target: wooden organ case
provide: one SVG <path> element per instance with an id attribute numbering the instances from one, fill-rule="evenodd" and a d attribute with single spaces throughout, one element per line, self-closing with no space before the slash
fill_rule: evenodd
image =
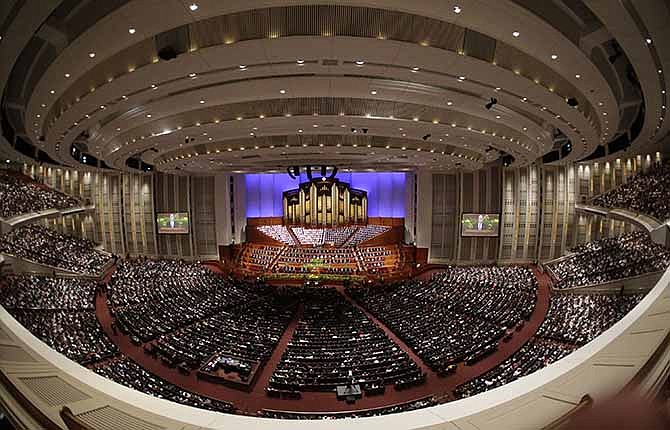
<path id="1" fill-rule="evenodd" d="M 292 225 L 331 226 L 353 224 L 367 224 L 368 219 L 367 212 L 367 191 L 351 188 L 348 183 L 341 182 L 337 179 L 324 177 L 315 178 L 308 182 L 301 183 L 297 189 L 290 190 L 283 192 L 283 224 Z"/>

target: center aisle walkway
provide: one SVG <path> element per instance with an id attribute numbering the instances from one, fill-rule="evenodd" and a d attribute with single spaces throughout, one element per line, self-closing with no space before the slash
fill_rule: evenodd
<path id="1" fill-rule="evenodd" d="M 169 368 L 143 351 L 143 345 L 137 346 L 132 344 L 127 336 L 120 333 L 114 334 L 111 327 L 112 318 L 105 294 L 96 295 L 96 314 L 104 330 L 123 353 L 152 373 L 161 377 L 186 390 L 213 398 L 230 402 L 238 409 L 240 413 L 254 415 L 261 409 L 268 409 L 298 412 L 341 412 L 385 407 L 393 404 L 407 402 L 433 395 L 453 399 L 452 392 L 457 386 L 491 369 L 506 359 L 523 346 L 535 333 L 544 319 L 549 305 L 549 280 L 545 275 L 536 270 L 539 282 L 538 301 L 529 322 L 506 343 L 501 343 L 498 351 L 473 366 L 459 365 L 456 374 L 443 378 L 439 377 L 433 372 L 389 329 L 363 308 L 361 308 L 385 333 L 414 359 L 427 373 L 427 381 L 423 385 L 400 391 L 396 391 L 392 386 L 387 386 L 386 394 L 382 396 L 364 397 L 352 405 L 337 400 L 334 393 L 324 393 L 304 392 L 301 400 L 291 400 L 271 398 L 265 394 L 265 389 L 272 374 L 294 332 L 302 312 L 302 305 L 298 309 L 268 362 L 260 372 L 250 393 L 196 378 L 196 372 L 186 375 L 181 374 L 178 370 Z M 356 302 L 352 301 L 354 305 L 360 307 Z"/>

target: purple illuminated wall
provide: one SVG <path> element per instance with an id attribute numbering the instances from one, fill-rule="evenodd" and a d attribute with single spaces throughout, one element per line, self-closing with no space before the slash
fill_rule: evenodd
<path id="1" fill-rule="evenodd" d="M 405 216 L 405 172 L 387 172 L 383 173 L 371 172 L 363 172 L 345 173 L 337 173 L 337 179 L 350 184 L 352 188 L 361 189 L 367 191 L 368 199 L 368 217 L 392 217 L 401 218 Z M 302 174 L 299 180 L 293 180 L 285 172 L 275 174 L 246 174 L 247 217 L 279 217 L 283 216 L 282 197 L 282 192 L 288 190 L 297 188 L 300 182 L 307 182 L 307 176 Z"/>

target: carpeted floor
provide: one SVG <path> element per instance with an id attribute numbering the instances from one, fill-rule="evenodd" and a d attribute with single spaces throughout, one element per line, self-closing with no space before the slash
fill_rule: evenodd
<path id="1" fill-rule="evenodd" d="M 292 336 L 301 313 L 300 308 L 286 330 L 268 362 L 260 372 L 251 391 L 247 392 L 210 382 L 197 379 L 194 372 L 189 375 L 184 375 L 144 353 L 142 346 L 134 346 L 126 335 L 113 334 L 111 327 L 112 319 L 104 294 L 96 297 L 96 313 L 105 331 L 118 346 L 122 352 L 151 372 L 187 390 L 214 398 L 231 402 L 236 406 L 241 413 L 253 414 L 262 409 L 270 409 L 291 411 L 334 412 L 377 408 L 418 399 L 431 395 L 443 396 L 453 400 L 452 392 L 457 386 L 491 369 L 506 359 L 523 346 L 535 333 L 544 319 L 549 307 L 550 282 L 547 276 L 535 268 L 534 270 L 539 282 L 538 301 L 529 322 L 506 343 L 500 343 L 498 351 L 472 366 L 460 364 L 455 374 L 444 378 L 439 377 L 426 366 L 398 337 L 366 310 L 362 309 L 386 334 L 413 358 L 427 373 L 428 377 L 426 383 L 420 386 L 396 392 L 392 386 L 387 387 L 386 394 L 382 396 L 364 397 L 352 405 L 337 400 L 334 393 L 303 393 L 302 400 L 287 400 L 267 397 L 265 393 L 267 382 Z"/>

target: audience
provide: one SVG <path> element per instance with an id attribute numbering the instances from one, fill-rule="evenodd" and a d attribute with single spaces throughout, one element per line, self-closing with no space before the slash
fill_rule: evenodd
<path id="1" fill-rule="evenodd" d="M 109 379 L 126 386 L 153 396 L 186 405 L 209 410 L 229 413 L 234 411 L 233 405 L 227 402 L 211 399 L 207 397 L 186 391 L 148 372 L 130 359 L 122 356 L 91 368 L 97 373 Z"/>
<path id="2" fill-rule="evenodd" d="M 120 263 L 108 286 L 108 300 L 118 326 L 124 332 L 130 333 L 136 342 L 145 342 L 211 316 L 222 310 L 242 304 L 253 303 L 259 295 L 267 293 L 268 289 L 260 286 L 252 286 L 240 281 L 224 278 L 215 274 L 198 264 L 166 260 L 133 260 Z"/>
<path id="3" fill-rule="evenodd" d="M 507 331 L 530 316 L 535 306 L 537 285 L 534 275 L 527 269 L 519 267 L 450 267 L 444 272 L 436 274 L 430 282 L 409 281 L 387 286 L 348 290 L 352 295 L 391 329 L 404 341 L 435 371 L 446 372 L 452 364 L 464 360 L 472 363 L 497 349 L 497 342 Z"/>
<path id="4" fill-rule="evenodd" d="M 0 218 L 11 218 L 23 214 L 37 212 L 52 209 L 65 209 L 80 206 L 79 201 L 73 198 L 34 181 L 27 177 L 9 172 L 0 171 Z"/>
<path id="5" fill-rule="evenodd" d="M 409 411 L 437 405 L 437 402 L 433 396 L 409 402 L 380 408 L 346 412 L 322 413 L 307 413 L 278 411 L 265 409 L 260 411 L 260 415 L 267 418 L 308 420 L 325 419 L 356 418 L 370 417 Z"/>
<path id="6" fill-rule="evenodd" d="M 457 387 L 454 393 L 458 399 L 475 395 L 504 385 L 530 374 L 559 360 L 573 351 L 574 347 L 568 346 L 542 339 L 532 339 L 511 357 L 488 372 Z"/>
<path id="7" fill-rule="evenodd" d="M 566 343 L 581 346 L 589 342 L 622 318 L 645 296 L 643 294 L 627 295 L 565 294 L 556 294 L 551 297 L 550 307 L 547 315 L 536 335 Z"/>
<path id="8" fill-rule="evenodd" d="M 416 363 L 410 359 L 408 355 L 388 338 L 383 331 L 362 312 L 346 300 L 340 293 L 333 289 L 320 289 L 304 293 L 304 313 L 298 322 L 298 326 L 269 382 L 269 389 L 303 391 L 333 391 L 339 386 L 346 386 L 350 384 L 360 384 L 363 390 L 372 384 L 395 384 L 397 388 L 423 383 L 425 376 Z"/>
<path id="9" fill-rule="evenodd" d="M 112 255 L 96 250 L 93 242 L 71 236 L 67 236 L 45 227 L 37 225 L 25 225 L 11 231 L 0 238 L 0 252 L 58 269 L 65 270 L 91 276 L 98 276 L 102 274 L 103 270 L 112 263 Z"/>
<path id="10" fill-rule="evenodd" d="M 648 215 L 662 222 L 670 218 L 670 164 L 666 163 L 655 168 L 645 173 L 641 173 L 627 180 L 624 184 L 597 197 L 593 201 L 594 205 L 610 208 L 621 208 Z"/>
<path id="11" fill-rule="evenodd" d="M 6 278 L 5 286 L 0 289 L 0 302 L 5 308 L 31 310 L 35 309 L 52 310 L 61 309 L 78 310 L 94 310 L 94 299 L 98 284 L 92 281 L 73 278 L 59 278 L 48 276 L 18 275 L 11 275 Z"/>
<path id="12" fill-rule="evenodd" d="M 554 287 L 558 289 L 574 288 L 605 283 L 658 271 L 665 270 L 670 264 L 670 250 L 653 242 L 648 234 L 644 232 L 633 232 L 618 237 L 608 238 L 588 243 L 578 246 L 572 250 L 572 254 L 546 266 L 554 276 L 556 281 Z"/>

